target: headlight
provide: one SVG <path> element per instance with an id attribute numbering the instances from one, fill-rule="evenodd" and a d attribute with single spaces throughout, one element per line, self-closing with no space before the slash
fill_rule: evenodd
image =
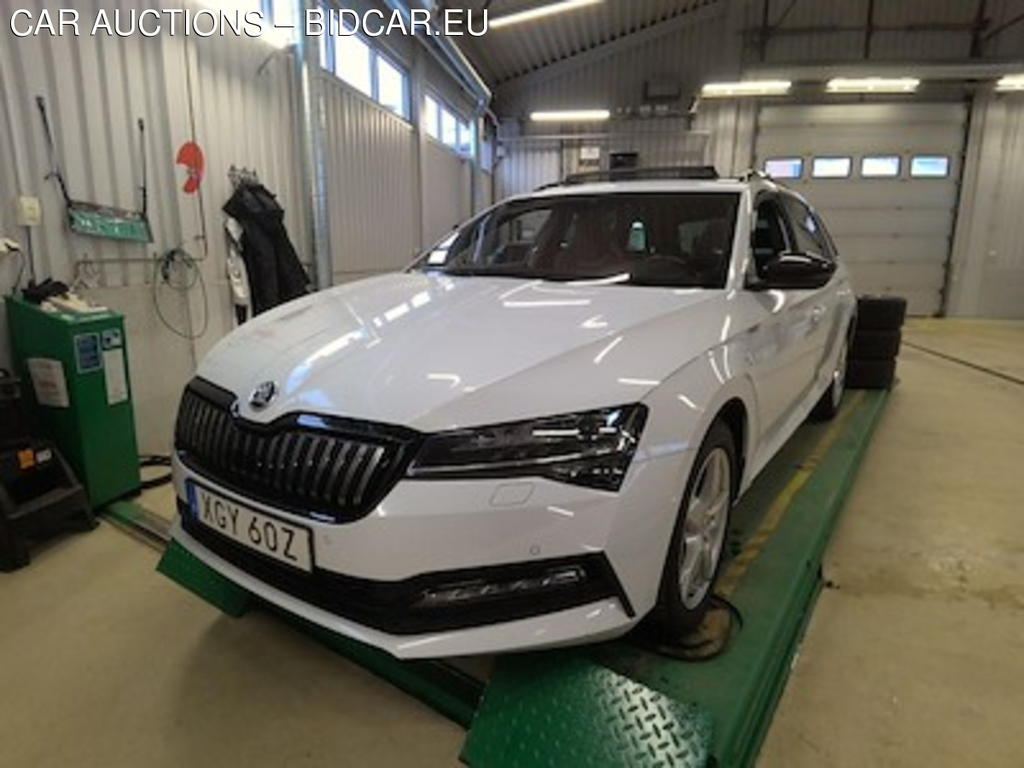
<path id="1" fill-rule="evenodd" d="M 439 433 L 428 437 L 408 471 L 409 476 L 417 479 L 492 478 L 539 476 L 563 482 L 612 491 L 620 488 L 639 441 L 647 415 L 647 407 L 638 404 L 508 424 Z"/>

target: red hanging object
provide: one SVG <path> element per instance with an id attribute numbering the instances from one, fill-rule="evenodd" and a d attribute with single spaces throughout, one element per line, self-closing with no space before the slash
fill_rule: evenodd
<path id="1" fill-rule="evenodd" d="M 185 166 L 187 170 L 187 178 L 182 188 L 186 194 L 195 194 L 199 189 L 205 173 L 205 159 L 203 151 L 195 141 L 188 141 L 182 145 L 178 151 L 176 159 L 176 164 Z"/>

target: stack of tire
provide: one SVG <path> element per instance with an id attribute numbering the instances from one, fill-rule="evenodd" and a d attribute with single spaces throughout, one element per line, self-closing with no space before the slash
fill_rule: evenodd
<path id="1" fill-rule="evenodd" d="M 902 328 L 906 314 L 907 302 L 902 296 L 860 296 L 858 300 L 858 312 L 855 330 L 850 350 L 846 378 L 847 387 L 853 389 L 890 389 L 895 381 L 896 361 L 902 342 Z"/>

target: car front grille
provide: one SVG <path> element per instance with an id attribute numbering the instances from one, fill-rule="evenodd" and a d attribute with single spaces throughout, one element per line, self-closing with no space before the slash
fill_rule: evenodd
<path id="1" fill-rule="evenodd" d="M 183 394 L 175 428 L 175 447 L 182 461 L 199 473 L 243 495 L 304 516 L 341 523 L 366 516 L 403 476 L 419 437 L 410 430 L 362 422 L 305 414 L 287 415 L 266 426 L 245 420 L 233 413 L 236 396 L 202 379 L 193 379 Z"/>

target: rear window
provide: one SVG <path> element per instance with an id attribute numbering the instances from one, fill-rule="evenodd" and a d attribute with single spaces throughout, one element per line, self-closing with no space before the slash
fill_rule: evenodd
<path id="1" fill-rule="evenodd" d="M 454 275 L 514 277 L 564 281 L 606 280 L 610 282 L 679 287 L 724 288 L 729 266 L 740 194 L 730 193 L 615 194 L 595 196 L 566 196 L 512 201 L 492 209 L 458 230 L 428 252 L 414 268 Z"/>

